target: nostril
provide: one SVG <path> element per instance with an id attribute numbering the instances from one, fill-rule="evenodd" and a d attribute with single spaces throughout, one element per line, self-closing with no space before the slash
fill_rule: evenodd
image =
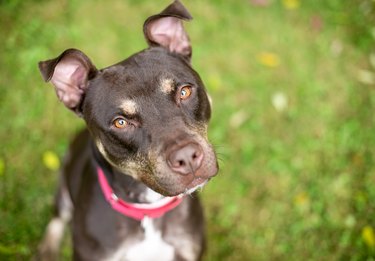
<path id="1" fill-rule="evenodd" d="M 195 143 L 191 143 L 172 151 L 168 157 L 168 163 L 172 170 L 181 174 L 188 174 L 196 171 L 201 165 L 202 160 L 203 156 L 201 147 Z"/>
<path id="2" fill-rule="evenodd" d="M 196 152 L 195 150 L 192 156 L 192 159 L 195 160 L 197 160 L 201 155 L 201 151 L 200 150 L 196 150 Z"/>
<path id="3" fill-rule="evenodd" d="M 178 166 L 180 166 L 181 167 L 186 165 L 186 164 L 183 160 L 179 160 L 178 162 Z"/>

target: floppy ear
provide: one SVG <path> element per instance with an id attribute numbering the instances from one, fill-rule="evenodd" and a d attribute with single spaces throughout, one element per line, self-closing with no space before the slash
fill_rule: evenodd
<path id="1" fill-rule="evenodd" d="M 65 106 L 77 113 L 79 115 L 82 113 L 80 108 L 81 102 L 88 85 L 88 80 L 94 77 L 97 71 L 97 70 L 86 55 L 77 49 L 68 49 L 56 58 L 49 60 L 39 62 L 39 68 L 45 82 L 51 81 L 55 88 L 58 98 L 63 102 Z"/>
<path id="2" fill-rule="evenodd" d="M 189 38 L 183 26 L 182 20 L 190 20 L 193 18 L 191 16 L 184 6 L 177 0 L 170 5 L 160 13 L 152 16 L 147 19 L 144 24 L 143 28 L 145 37 L 150 47 L 151 46 L 161 46 L 168 49 L 171 52 L 177 53 L 182 55 L 189 60 L 190 60 L 192 54 L 192 50 Z"/>

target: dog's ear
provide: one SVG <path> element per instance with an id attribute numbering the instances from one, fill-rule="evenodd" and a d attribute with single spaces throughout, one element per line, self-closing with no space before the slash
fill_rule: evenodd
<path id="1" fill-rule="evenodd" d="M 161 46 L 167 48 L 170 52 L 174 52 L 182 55 L 189 60 L 190 60 L 192 53 L 192 49 L 190 43 L 189 37 L 185 30 L 183 26 L 182 20 L 190 20 L 193 18 L 191 16 L 184 6 L 177 0 L 176 0 L 159 14 L 154 15 L 150 17 L 145 21 L 143 29 L 145 37 L 150 47 L 151 46 Z"/>
<path id="2" fill-rule="evenodd" d="M 56 58 L 49 60 L 39 62 L 39 68 L 43 77 L 46 82 L 50 81 L 55 87 L 56 93 L 59 99 L 63 102 L 65 106 L 77 113 L 79 116 L 81 113 L 80 105 L 88 84 L 88 80 L 94 77 L 97 71 L 97 70 L 86 55 L 77 49 L 68 49 Z"/>

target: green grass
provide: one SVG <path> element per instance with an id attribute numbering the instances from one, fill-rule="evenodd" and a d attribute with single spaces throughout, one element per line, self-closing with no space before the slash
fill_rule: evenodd
<path id="1" fill-rule="evenodd" d="M 374 41 L 374 2 L 369 0 L 335 1 L 301 1 L 298 9 L 286 9 L 282 1 L 274 0 L 266 7 L 257 7 L 246 1 L 225 0 L 211 1 L 190 0 L 184 2 L 194 16 L 194 21 L 186 25 L 193 44 L 193 65 L 201 75 L 214 101 L 213 117 L 209 132 L 220 158 L 221 172 L 205 189 L 201 195 L 205 205 L 208 231 L 208 247 L 205 260 L 375 260 L 375 155 L 375 134 L 374 125 L 375 99 L 373 75 L 375 69 L 369 58 Z M 0 260 L 28 260 L 34 252 L 49 218 L 58 173 L 47 168 L 42 159 L 45 151 L 52 151 L 62 158 L 70 139 L 84 124 L 59 103 L 51 86 L 44 84 L 37 68 L 37 61 L 56 56 L 68 47 L 75 47 L 85 52 L 99 68 L 112 64 L 146 47 L 141 30 L 144 19 L 167 5 L 169 1 L 110 0 L 106 1 L 0 1 L 1 46 L 0 51 L 0 141 Z M 276 95 L 288 101 L 282 109 L 277 110 L 272 102 Z M 258 59 L 262 53 L 271 53 L 271 58 L 264 58 L 271 66 L 273 58 L 278 60 L 273 68 L 264 64 Z M 67 246 L 64 251 L 69 257 L 69 251 Z"/>

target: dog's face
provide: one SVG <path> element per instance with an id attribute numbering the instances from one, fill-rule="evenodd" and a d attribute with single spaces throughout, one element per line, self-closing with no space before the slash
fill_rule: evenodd
<path id="1" fill-rule="evenodd" d="M 210 105 L 202 82 L 186 61 L 160 48 L 153 48 L 133 56 L 119 64 L 99 71 L 96 77 L 91 81 L 82 107 L 83 115 L 99 149 L 105 158 L 123 172 L 141 180 L 151 188 L 165 195 L 178 194 L 202 184 L 217 172 L 217 166 L 214 152 L 207 140 L 206 132 L 207 128 L 207 123 L 210 117 Z"/>
<path id="2" fill-rule="evenodd" d="M 144 33 L 150 48 L 134 55 L 120 63 L 98 71 L 86 55 L 76 49 L 69 49 L 57 58 L 40 63 L 41 72 L 46 80 L 51 80 L 61 101 L 68 107 L 84 118 L 96 144 L 99 151 L 115 168 L 143 182 L 152 189 L 164 195 L 169 196 L 189 192 L 204 184 L 218 172 L 218 166 L 214 151 L 207 139 L 207 124 L 211 114 L 209 100 L 200 77 L 190 66 L 191 48 L 189 39 L 183 27 L 181 19 L 192 19 L 185 8 L 177 0 L 162 12 L 147 19 L 144 26 Z"/>

